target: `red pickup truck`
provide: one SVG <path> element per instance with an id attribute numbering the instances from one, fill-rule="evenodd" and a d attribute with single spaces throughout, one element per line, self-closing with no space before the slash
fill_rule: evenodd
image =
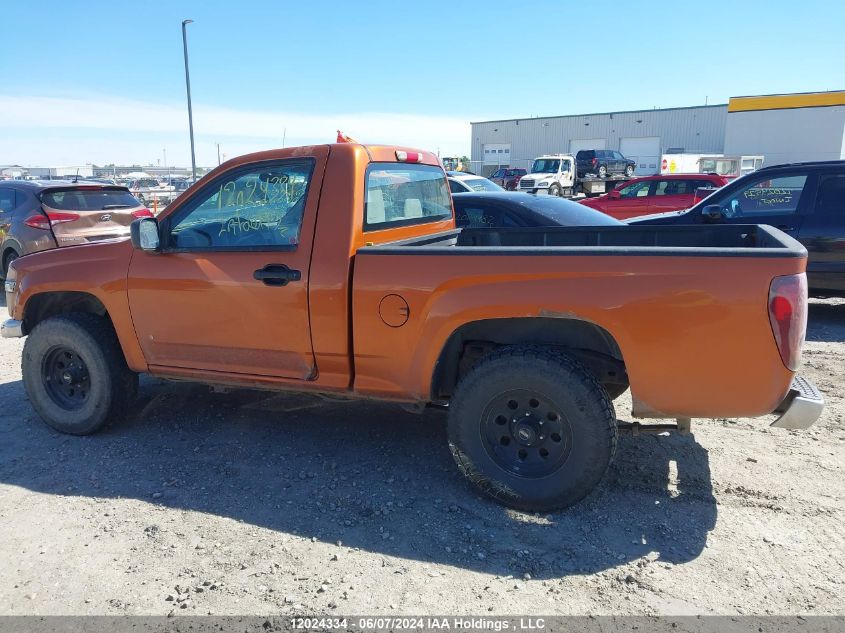
<path id="1" fill-rule="evenodd" d="M 388 400 L 420 408 L 430 403 L 447 408 L 449 445 L 459 467 L 482 491 L 517 509 L 546 510 L 575 504 L 600 481 L 614 455 L 618 426 L 612 400 L 631 386 L 634 416 L 665 418 L 780 415 L 773 425 L 804 429 L 818 418 L 824 402 L 810 384 L 796 378 L 806 324 L 806 251 L 792 238 L 769 226 L 603 227 L 456 230 L 446 176 L 435 155 L 405 148 L 343 144 L 268 151 L 233 159 L 210 173 L 158 216 L 133 222 L 130 238 L 53 250 L 19 258 L 10 269 L 5 288 L 11 318 L 2 325 L 3 336 L 27 336 L 22 362 L 23 381 L 34 409 L 56 430 L 76 434 L 92 433 L 130 408 L 138 387 L 138 373 L 210 383 Z"/>

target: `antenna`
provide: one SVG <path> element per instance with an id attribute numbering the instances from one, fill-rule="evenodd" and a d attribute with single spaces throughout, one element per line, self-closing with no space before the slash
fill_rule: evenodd
<path id="1" fill-rule="evenodd" d="M 79 173 L 79 168 L 77 168 L 76 173 L 72 182 L 75 184 L 78 183 Z"/>

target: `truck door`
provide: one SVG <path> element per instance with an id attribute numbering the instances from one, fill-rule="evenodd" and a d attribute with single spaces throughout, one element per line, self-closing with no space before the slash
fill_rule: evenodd
<path id="1" fill-rule="evenodd" d="M 574 193 L 575 172 L 572 159 L 565 158 L 561 160 L 559 178 L 559 184 L 566 194 L 570 195 Z"/>
<path id="2" fill-rule="evenodd" d="M 811 212 L 805 216 L 799 234 L 799 238 L 809 252 L 808 273 L 809 286 L 815 290 L 829 290 L 838 294 L 845 292 L 845 174 L 841 173 L 819 175 L 815 198 Z"/>
<path id="3" fill-rule="evenodd" d="M 161 253 L 135 251 L 129 268 L 128 289 L 130 312 L 140 344 L 150 367 L 175 368 L 300 379 L 305 380 L 317 376 L 310 334 L 308 303 L 309 266 L 319 194 L 328 148 L 316 148 L 310 156 L 258 163 L 233 168 L 198 190 L 159 222 Z"/>

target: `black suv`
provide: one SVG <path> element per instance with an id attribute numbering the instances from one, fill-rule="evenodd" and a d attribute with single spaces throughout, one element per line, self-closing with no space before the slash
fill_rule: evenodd
<path id="1" fill-rule="evenodd" d="M 797 163 L 765 167 L 739 178 L 719 189 L 688 210 L 629 219 L 629 224 L 696 224 L 719 223 L 764 224 L 775 226 L 800 241 L 809 253 L 807 269 L 810 294 L 814 296 L 845 296 L 845 161 L 834 161 Z"/>
<path id="2" fill-rule="evenodd" d="M 636 166 L 636 162 L 623 156 L 620 152 L 611 150 L 581 150 L 576 153 L 576 163 L 577 173 L 581 175 L 590 174 L 595 174 L 603 178 L 612 174 L 623 174 L 628 177 L 633 177 Z"/>

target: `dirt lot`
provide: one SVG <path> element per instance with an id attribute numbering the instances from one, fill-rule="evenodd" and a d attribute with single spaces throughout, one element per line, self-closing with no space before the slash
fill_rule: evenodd
<path id="1" fill-rule="evenodd" d="M 824 393 L 829 404 L 821 420 L 808 432 L 768 429 L 765 420 L 698 420 L 691 435 L 623 437 L 613 468 L 599 490 L 573 510 L 546 516 L 515 514 L 477 496 L 458 474 L 446 447 L 443 413 L 415 416 L 395 407 L 362 403 L 329 403 L 256 392 L 217 394 L 197 386 L 144 380 L 137 415 L 97 436 L 77 439 L 54 433 L 38 420 L 26 400 L 20 374 L 21 340 L 0 340 L 0 614 L 282 614 L 294 612 L 361 614 L 556 614 L 841 613 L 845 598 L 845 427 L 845 301 L 813 302 L 803 370 Z M 616 407 L 623 420 L 631 402 L 623 396 Z"/>

